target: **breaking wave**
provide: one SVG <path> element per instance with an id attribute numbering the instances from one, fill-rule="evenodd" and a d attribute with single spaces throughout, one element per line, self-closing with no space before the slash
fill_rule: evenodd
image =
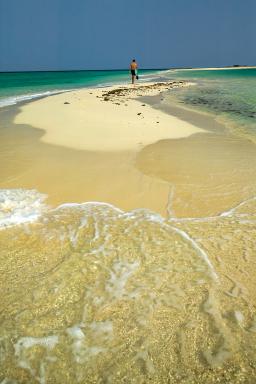
<path id="1" fill-rule="evenodd" d="M 63 204 L 53 209 L 44 205 L 45 196 L 33 190 L 1 190 L 1 208 L 5 215 L 5 230 L 0 231 L 1 250 L 0 257 L 1 272 L 5 278 L 2 288 L 2 304 L 0 338 L 1 364 L 1 380 L 6 383 L 28 382 L 32 383 L 69 382 L 107 383 L 132 382 L 168 382 L 171 373 L 172 383 L 214 383 L 221 373 L 224 382 L 232 378 L 232 383 L 238 383 L 242 375 L 236 376 L 237 369 L 243 360 L 244 374 L 255 374 L 253 370 L 256 318 L 247 303 L 250 298 L 242 283 L 229 274 L 227 278 L 222 273 L 221 265 L 225 262 L 225 256 L 231 252 L 233 261 L 237 254 L 232 247 L 232 240 L 237 244 L 241 270 L 245 269 L 255 249 L 251 237 L 256 230 L 252 207 L 255 202 L 253 198 L 216 217 L 191 219 L 165 218 L 144 208 L 125 212 L 110 204 L 96 202 Z M 245 242 L 248 246 L 245 258 L 241 260 L 239 246 Z M 244 230 L 246 219 L 249 230 Z"/>

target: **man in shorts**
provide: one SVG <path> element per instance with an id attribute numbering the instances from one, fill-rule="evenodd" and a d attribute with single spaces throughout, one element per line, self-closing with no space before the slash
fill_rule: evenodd
<path id="1" fill-rule="evenodd" d="M 130 65 L 130 68 L 132 80 L 132 84 L 134 84 L 135 83 L 136 73 L 138 66 L 135 59 L 133 59 Z"/>

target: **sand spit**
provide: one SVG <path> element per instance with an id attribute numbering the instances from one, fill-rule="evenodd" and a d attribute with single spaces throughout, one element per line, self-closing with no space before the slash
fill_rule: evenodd
<path id="1" fill-rule="evenodd" d="M 179 70 L 193 71 L 197 70 L 200 71 L 217 70 L 215 71 L 222 70 L 229 70 L 246 69 L 255 69 L 256 67 L 256 66 L 246 66 L 240 65 L 242 66 L 238 66 L 222 67 L 206 67 L 202 68 L 198 67 L 194 68 L 184 68 L 171 69 L 169 70 L 181 71 Z"/>
<path id="2" fill-rule="evenodd" d="M 173 88 L 187 86 L 188 82 L 180 81 L 173 81 L 165 83 L 149 83 L 135 86 L 131 85 L 92 89 L 84 89 L 56 95 L 38 100 L 22 106 L 20 112 L 13 121 L 17 124 L 28 124 L 34 127 L 43 129 L 46 133 L 40 138 L 43 142 L 80 150 L 101 151 L 111 151 L 138 150 L 142 147 L 162 139 L 187 137 L 194 133 L 203 132 L 198 127 L 158 110 L 154 109 L 137 99 L 141 96 L 155 95 Z"/>

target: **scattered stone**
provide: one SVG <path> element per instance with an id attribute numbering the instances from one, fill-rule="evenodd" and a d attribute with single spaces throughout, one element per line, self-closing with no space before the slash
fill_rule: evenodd
<path id="1" fill-rule="evenodd" d="M 64 104 L 71 104 L 68 102 L 64 102 Z"/>
<path id="2" fill-rule="evenodd" d="M 137 113 L 137 115 L 141 115 L 141 113 Z"/>
<path id="3" fill-rule="evenodd" d="M 108 97 L 104 97 L 104 101 L 109 101 L 110 99 Z"/>
<path id="4" fill-rule="evenodd" d="M 158 121 L 155 123 L 159 123 L 159 121 Z"/>
<path id="5" fill-rule="evenodd" d="M 143 106 L 145 106 L 145 104 L 140 105 Z"/>

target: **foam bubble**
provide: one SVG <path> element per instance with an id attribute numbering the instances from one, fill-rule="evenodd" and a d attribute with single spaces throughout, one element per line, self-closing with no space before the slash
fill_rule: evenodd
<path id="1" fill-rule="evenodd" d="M 0 229 L 3 228 L 28 222 L 31 222 L 37 219 L 41 214 L 45 207 L 44 201 L 47 196 L 40 193 L 35 190 L 15 189 L 0 189 Z"/>
<path id="2" fill-rule="evenodd" d="M 132 263 L 119 261 L 115 263 L 114 262 L 113 269 L 110 273 L 110 278 L 106 286 L 106 290 L 111 296 L 111 297 L 119 299 L 126 295 L 127 293 L 125 289 L 126 284 L 130 276 L 137 270 L 139 266 L 139 262 L 137 261 L 136 261 Z"/>
<path id="3" fill-rule="evenodd" d="M 79 364 L 83 364 L 99 354 L 108 351 L 107 343 L 112 339 L 113 330 L 112 321 L 104 321 L 100 322 L 93 321 L 90 325 L 82 324 L 75 325 L 72 327 L 66 330 L 67 334 L 71 337 L 72 341 L 72 345 L 71 346 L 73 355 L 75 362 Z M 94 341 L 98 345 L 91 345 L 90 339 Z"/>
<path id="4" fill-rule="evenodd" d="M 50 336 L 41 338 L 29 337 L 22 337 L 15 345 L 15 354 L 19 356 L 21 353 L 23 349 L 27 349 L 32 347 L 36 345 L 42 346 L 50 350 L 54 348 L 58 341 L 58 337 L 56 336 Z"/>
<path id="5" fill-rule="evenodd" d="M 244 314 L 243 316 L 242 312 L 238 311 L 234 311 L 234 316 L 238 324 L 241 325 L 243 323 L 244 319 Z"/>
<path id="6" fill-rule="evenodd" d="M 34 337 L 21 337 L 18 341 L 14 346 L 16 356 L 18 360 L 18 366 L 30 372 L 33 377 L 41 384 L 46 384 L 45 369 L 45 363 L 47 359 L 49 352 L 52 351 L 58 342 L 58 336 L 54 335 L 40 338 Z M 44 348 L 46 352 L 46 357 L 41 360 L 40 363 L 39 372 L 35 369 L 32 366 L 30 358 L 26 354 L 26 350 L 27 350 L 36 346 L 40 346 Z"/>
<path id="7" fill-rule="evenodd" d="M 48 96 L 64 92 L 72 91 L 73 90 L 62 89 L 64 90 L 59 90 L 40 92 L 39 93 L 25 94 L 21 95 L 2 98 L 0 100 L 0 108 L 3 107 L 10 105 L 14 105 L 20 102 L 34 99 L 46 96 Z"/>

